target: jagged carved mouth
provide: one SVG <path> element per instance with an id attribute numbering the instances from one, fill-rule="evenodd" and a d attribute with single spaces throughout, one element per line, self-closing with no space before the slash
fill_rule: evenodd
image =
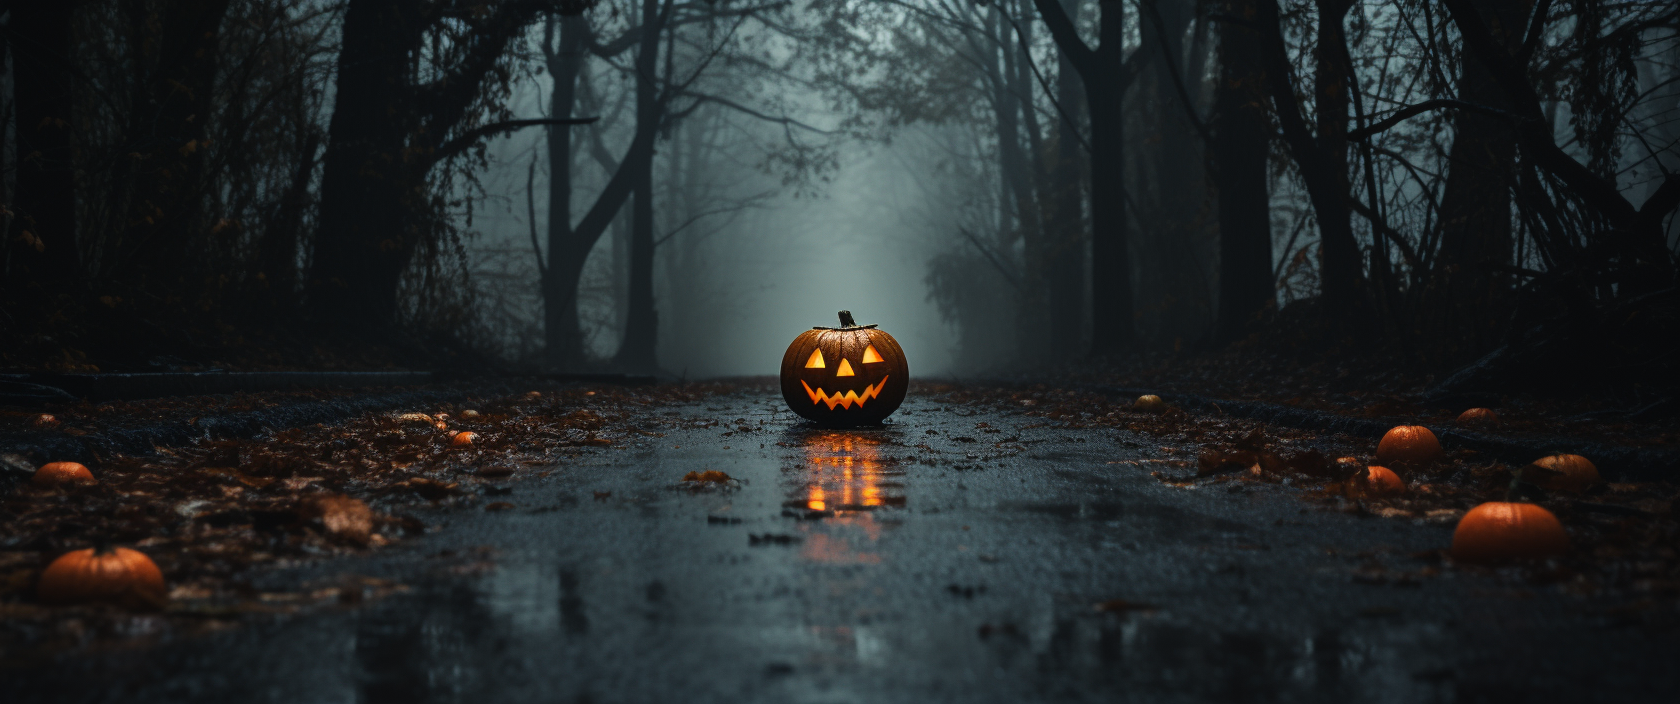
<path id="1" fill-rule="evenodd" d="M 868 400 L 878 396 L 886 384 L 888 377 L 884 376 L 877 384 L 866 386 L 861 396 L 856 390 L 848 390 L 843 394 L 837 393 L 831 396 L 827 394 L 820 387 L 814 391 L 807 382 L 801 379 L 801 384 L 814 404 L 826 404 L 831 411 L 837 406 L 849 409 L 854 405 L 861 407 Z"/>

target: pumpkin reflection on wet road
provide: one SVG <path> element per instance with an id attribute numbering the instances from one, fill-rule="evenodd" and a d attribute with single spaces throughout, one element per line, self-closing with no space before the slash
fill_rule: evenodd
<path id="1" fill-rule="evenodd" d="M 1588 602 L 1473 575 L 1428 580 L 1417 586 L 1373 585 L 1351 579 L 1356 567 L 1376 560 L 1403 567 L 1410 553 L 1444 547 L 1451 528 L 1303 510 L 1285 486 L 1238 492 L 1170 487 L 1117 460 L 1136 456 L 1111 432 L 1063 430 L 1007 415 L 961 416 L 915 395 L 884 429 L 833 432 L 802 425 L 775 397 L 742 395 L 726 398 L 729 418 L 741 415 L 764 429 L 721 438 L 719 428 L 676 429 L 636 447 L 608 450 L 512 485 L 511 512 L 439 511 L 425 517 L 441 529 L 372 556 L 269 577 L 276 582 L 352 572 L 402 581 L 410 591 L 355 608 L 333 609 L 158 647 L 63 659 L 33 675 L 18 701 L 539 702 L 1521 701 L 1538 697 L 1654 701 L 1676 685 L 1675 674 L 1638 655 L 1676 646 L 1673 633 L 1605 629 Z M 675 483 L 686 472 L 711 469 L 741 480 L 737 488 L 695 490 Z"/>

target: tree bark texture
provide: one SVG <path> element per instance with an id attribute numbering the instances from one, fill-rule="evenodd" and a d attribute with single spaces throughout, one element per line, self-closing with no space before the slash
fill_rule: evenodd
<path id="1" fill-rule="evenodd" d="M 1213 129 L 1213 175 L 1218 197 L 1218 218 L 1220 227 L 1218 337 L 1227 342 L 1242 336 L 1246 326 L 1275 296 L 1267 178 L 1270 129 L 1264 106 L 1265 97 L 1259 36 L 1252 27 L 1236 21 L 1220 22 L 1219 54 L 1220 62 Z M 1233 17 L 1253 17 L 1255 0 L 1228 0 L 1222 5 L 1224 13 Z"/>

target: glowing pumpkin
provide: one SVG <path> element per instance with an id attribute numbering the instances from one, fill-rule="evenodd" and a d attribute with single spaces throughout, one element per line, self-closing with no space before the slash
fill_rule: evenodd
<path id="1" fill-rule="evenodd" d="M 1160 396 L 1153 394 L 1147 394 L 1139 397 L 1134 401 L 1133 409 L 1140 412 L 1151 413 L 1157 413 L 1165 410 L 1165 406 L 1164 402 Z"/>
<path id="2" fill-rule="evenodd" d="M 1560 522 L 1549 510 L 1531 503 L 1487 502 L 1474 507 L 1461 518 L 1454 533 L 1451 551 L 1454 560 L 1466 563 L 1489 563 L 1560 555 L 1569 551 L 1570 541 Z"/>
<path id="3" fill-rule="evenodd" d="M 134 607 L 159 607 L 167 601 L 167 591 L 163 575 L 154 562 L 144 554 L 135 550 L 120 547 L 111 549 L 91 548 L 73 551 L 54 560 L 43 573 L 37 585 L 37 595 L 42 602 L 50 604 L 76 604 L 94 602 L 108 602 Z"/>
<path id="4" fill-rule="evenodd" d="M 97 480 L 86 466 L 76 462 L 53 462 L 44 465 L 37 470 L 31 479 L 31 484 L 38 487 L 48 488 L 68 484 L 96 484 Z"/>
<path id="5" fill-rule="evenodd" d="M 903 351 L 892 336 L 872 325 L 858 326 L 848 311 L 839 311 L 841 326 L 837 328 L 818 327 L 800 334 L 787 349 L 781 367 L 780 379 L 784 398 L 792 410 L 801 416 L 826 426 L 852 426 L 879 423 L 902 404 L 908 387 L 908 367 Z"/>
<path id="6" fill-rule="evenodd" d="M 1387 432 L 1380 441 L 1377 450 L 1377 459 L 1384 466 L 1401 466 L 1425 464 L 1441 459 L 1445 454 L 1437 438 L 1429 429 L 1422 426 L 1397 426 Z"/>
<path id="7" fill-rule="evenodd" d="M 1560 473 L 1535 482 L 1547 489 L 1558 491 L 1565 491 L 1579 493 L 1600 482 L 1600 476 L 1594 464 L 1583 456 L 1571 454 L 1558 454 L 1536 460 L 1531 464 Z"/>

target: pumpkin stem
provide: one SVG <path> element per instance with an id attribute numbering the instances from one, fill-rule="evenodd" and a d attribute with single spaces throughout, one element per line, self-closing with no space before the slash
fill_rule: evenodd
<path id="1" fill-rule="evenodd" d="M 838 314 L 842 329 L 857 327 L 857 325 L 850 311 L 844 310 L 840 310 Z"/>

